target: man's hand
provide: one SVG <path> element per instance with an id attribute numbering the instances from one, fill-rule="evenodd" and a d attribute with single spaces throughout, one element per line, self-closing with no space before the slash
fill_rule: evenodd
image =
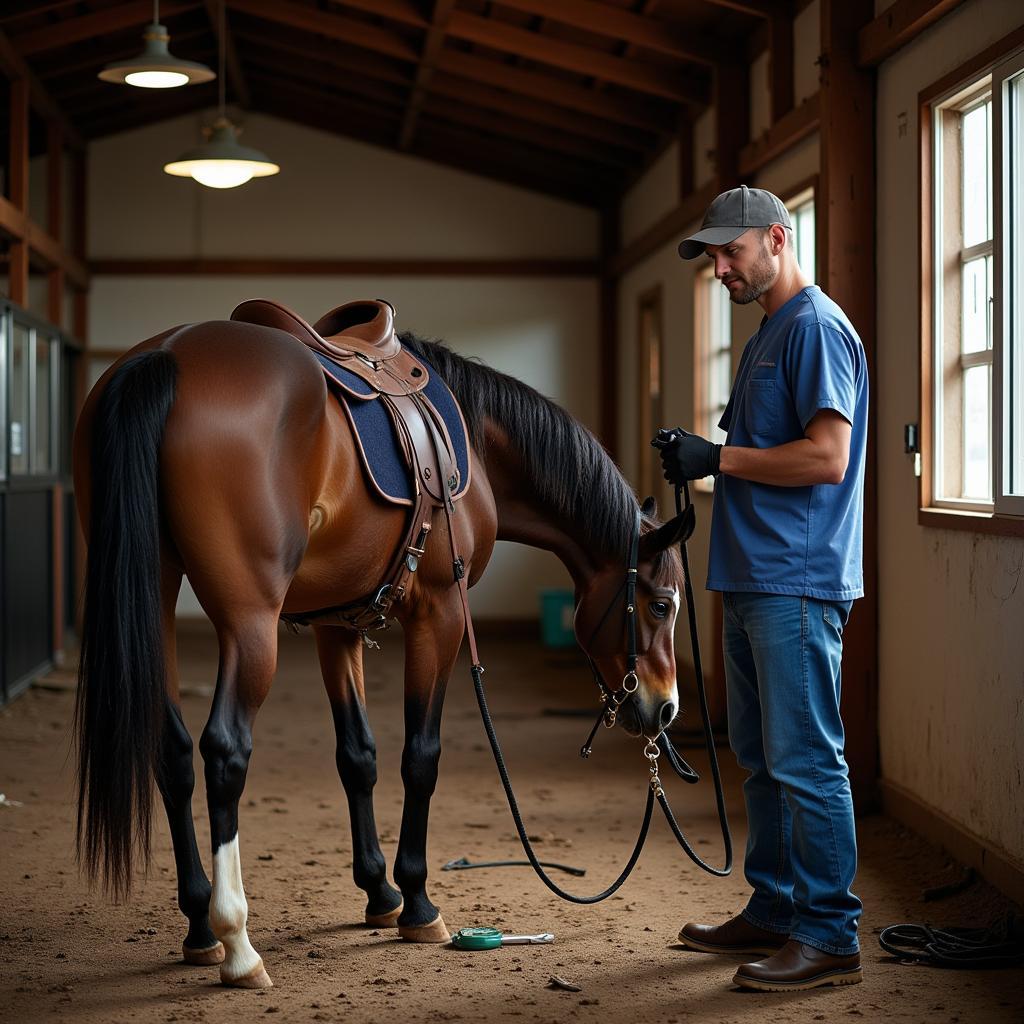
<path id="1" fill-rule="evenodd" d="M 688 433 L 680 427 L 670 431 L 660 431 L 658 437 L 651 443 L 659 448 L 665 479 L 678 488 L 685 482 L 704 478 L 710 475 L 718 475 L 722 445 L 715 444 L 698 435 Z"/>

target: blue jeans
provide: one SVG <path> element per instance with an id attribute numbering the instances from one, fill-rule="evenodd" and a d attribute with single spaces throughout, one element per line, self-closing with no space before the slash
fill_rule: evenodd
<path id="1" fill-rule="evenodd" d="M 852 603 L 760 593 L 730 592 L 724 594 L 724 644 L 730 744 L 741 767 L 750 773 L 743 786 L 749 829 L 744 871 L 753 893 L 742 915 L 752 923 L 832 954 L 845 955 L 858 951 L 857 927 L 862 903 L 850 890 L 856 870 L 856 837 L 847 766 L 843 755 L 844 731 L 839 712 L 842 636 Z"/>

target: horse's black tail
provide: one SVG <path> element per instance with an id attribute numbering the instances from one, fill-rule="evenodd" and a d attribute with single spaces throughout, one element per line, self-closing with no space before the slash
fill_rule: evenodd
<path id="1" fill-rule="evenodd" d="M 101 876 L 106 889 L 118 898 L 129 895 L 134 859 L 148 864 L 154 771 L 159 761 L 165 705 L 165 670 L 161 623 L 159 490 L 159 451 L 165 423 L 175 398 L 177 366 L 171 353 L 154 349 L 130 358 L 112 375 L 97 406 L 91 447 L 89 537 L 76 715 L 78 746 L 78 854 L 90 879 Z"/>

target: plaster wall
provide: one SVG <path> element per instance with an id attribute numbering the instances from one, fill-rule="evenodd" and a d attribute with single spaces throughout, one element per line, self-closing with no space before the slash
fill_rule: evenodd
<path id="1" fill-rule="evenodd" d="M 1021 773 L 1024 762 L 1024 584 L 1024 544 L 1023 540 L 918 526 L 918 483 L 901 443 L 903 423 L 919 422 L 918 199 L 918 93 L 1022 24 L 1024 16 L 1017 0 L 968 0 L 880 66 L 877 95 L 878 193 L 877 225 L 878 343 L 876 389 L 879 488 L 880 734 L 882 775 L 1024 867 L 1024 819 L 1020 812 Z"/>
<path id="2" fill-rule="evenodd" d="M 591 210 L 281 121 L 253 115 L 245 141 L 281 158 L 281 176 L 255 181 L 237 191 L 218 192 L 162 174 L 161 163 L 192 143 L 198 119 L 187 118 L 98 141 L 90 149 L 90 254 L 92 258 L 298 257 L 351 259 L 398 258 L 597 258 L 598 216 Z M 441 337 L 460 352 L 521 378 L 563 405 L 594 430 L 599 422 L 596 360 L 598 292 L 595 278 L 430 277 L 192 276 L 164 277 L 96 276 L 90 303 L 90 343 L 94 348 L 122 349 L 177 323 L 227 317 L 237 301 L 257 296 L 275 297 L 312 320 L 340 302 L 365 296 L 389 298 L 398 308 L 400 326 L 429 337 Z M 571 585 L 561 564 L 546 552 L 499 543 L 486 576 L 471 593 L 474 612 L 486 618 L 536 618 L 539 589 Z M 195 595 L 184 592 L 178 614 L 201 614 Z"/>

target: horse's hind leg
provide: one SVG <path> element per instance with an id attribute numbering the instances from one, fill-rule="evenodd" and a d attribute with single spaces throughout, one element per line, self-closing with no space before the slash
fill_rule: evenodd
<path id="1" fill-rule="evenodd" d="M 373 807 L 373 788 L 377 780 L 376 749 L 366 716 L 362 661 L 362 643 L 358 635 L 340 627 L 323 627 L 314 629 L 324 682 L 331 705 L 337 739 L 336 760 L 339 774 L 348 799 L 353 846 L 353 874 L 356 885 L 367 893 L 368 900 L 365 912 L 366 924 L 382 927 L 395 926 L 402 906 L 401 895 L 387 881 L 385 860 L 379 846 Z"/>
<path id="2" fill-rule="evenodd" d="M 221 981 L 227 985 L 250 988 L 269 987 L 272 983 L 247 935 L 247 904 L 243 887 L 238 836 L 238 805 L 243 791 L 252 747 L 252 726 L 258 710 L 269 691 L 276 665 L 278 608 L 249 613 L 241 623 L 216 623 L 220 644 L 220 663 L 215 699 L 199 745 L 204 758 L 213 854 L 213 888 L 210 906 L 210 925 L 225 948 L 225 958 L 220 968 Z"/>
<path id="3" fill-rule="evenodd" d="M 191 802 L 194 788 L 193 743 L 180 714 L 174 628 L 175 605 L 182 574 L 168 567 L 165 558 L 162 570 L 162 615 L 168 701 L 166 707 L 162 757 L 157 779 L 168 819 L 175 857 L 179 907 L 190 924 L 182 947 L 185 963 L 201 965 L 219 964 L 224 958 L 224 949 L 211 930 L 208 917 L 211 888 L 200 859 L 195 836 Z"/>

